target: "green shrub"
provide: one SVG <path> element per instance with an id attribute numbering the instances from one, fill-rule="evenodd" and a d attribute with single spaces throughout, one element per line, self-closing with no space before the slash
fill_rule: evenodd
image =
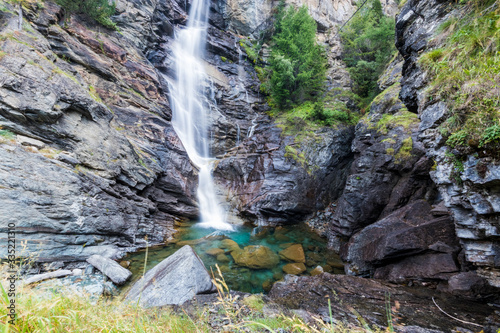
<path id="1" fill-rule="evenodd" d="M 484 133 L 480 141 L 480 143 L 479 147 L 483 147 L 488 144 L 495 142 L 495 141 L 500 142 L 500 125 L 496 124 L 494 125 L 489 127 L 485 129 Z"/>
<path id="2" fill-rule="evenodd" d="M 393 18 L 384 16 L 380 0 L 369 0 L 369 3 L 362 8 L 344 28 L 340 34 L 344 47 L 343 59 L 354 82 L 354 92 L 360 96 L 363 100 L 361 104 L 362 107 L 367 106 L 378 93 L 378 88 L 377 81 L 395 50 L 394 42 L 395 36 L 395 23 Z"/>
<path id="3" fill-rule="evenodd" d="M 291 6 L 285 10 L 283 0 L 280 4 L 276 17 L 275 32 L 272 42 L 270 62 L 271 72 L 268 89 L 274 104 L 283 109 L 288 108 L 295 104 L 299 104 L 305 101 L 317 99 L 323 91 L 326 78 L 326 58 L 324 48 L 316 43 L 316 23 L 304 6 L 297 10 Z"/>
<path id="4" fill-rule="evenodd" d="M 83 0 L 79 1 L 71 0 L 56 0 L 57 5 L 58 4 L 68 12 L 68 14 L 84 14 L 86 15 L 100 24 L 110 29 L 117 30 L 117 25 L 109 18 L 115 13 L 115 9 L 116 5 L 114 1 L 110 5 L 108 0 Z"/>

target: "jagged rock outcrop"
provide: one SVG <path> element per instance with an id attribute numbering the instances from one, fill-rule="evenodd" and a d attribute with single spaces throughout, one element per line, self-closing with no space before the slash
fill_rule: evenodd
<path id="1" fill-rule="evenodd" d="M 2 11 L 2 55 L 0 59 L 0 126 L 18 136 L 19 140 L 11 140 L 7 135 L 0 146 L 2 182 L 1 229 L 5 238 L 8 223 L 15 223 L 18 237 L 27 240 L 27 251 L 38 254 L 37 261 L 83 261 L 93 253 L 118 258 L 123 252 L 144 245 L 146 235 L 150 244 L 162 242 L 172 234 L 174 219 L 194 217 L 198 215 L 195 195 L 196 173 L 170 124 L 171 111 L 164 94 L 164 84 L 152 65 L 143 55 L 142 38 L 150 33 L 142 20 L 154 11 L 154 3 L 147 6 L 130 3 L 141 15 L 127 17 L 132 28 L 124 27 L 123 34 L 100 28 L 101 32 L 92 29 L 82 16 L 65 17 L 60 7 L 51 2 L 45 2 L 43 9 L 29 4 L 23 8 L 27 27 L 21 31 L 16 30 L 16 14 L 9 11 Z M 21 137 L 28 137 L 42 143 L 31 142 Z M 7 249 L 2 245 L 2 254 Z"/>
<path id="2" fill-rule="evenodd" d="M 235 213 L 246 219 L 261 225 L 275 225 L 299 222 L 316 210 L 324 208 L 327 204 L 338 197 L 344 185 L 346 173 L 349 166 L 351 153 L 349 147 L 353 136 L 352 127 L 326 128 L 315 133 L 315 137 L 300 143 L 295 142 L 293 136 L 281 136 L 281 130 L 268 119 L 255 128 L 255 135 L 247 139 L 238 147 L 229 152 L 218 161 L 214 174 L 218 183 L 227 190 L 227 199 Z"/>
<path id="3" fill-rule="evenodd" d="M 330 245 L 340 251 L 341 244 L 367 226 L 403 207 L 410 202 L 425 198 L 432 200 L 433 192 L 433 186 L 428 173 L 432 166 L 432 161 L 425 156 L 425 151 L 415 138 L 418 132 L 418 120 L 416 116 L 408 111 L 398 98 L 400 87 L 399 80 L 401 76 L 401 59 L 396 59 L 389 67 L 379 82 L 382 92 L 371 104 L 369 113 L 358 123 L 352 147 L 355 157 L 341 197 L 336 204 L 335 213 L 331 219 L 329 235 Z"/>
<path id="4" fill-rule="evenodd" d="M 446 280 L 454 274 L 460 271 L 457 255 L 460 249 L 453 222 L 449 215 L 433 216 L 431 212 L 431 206 L 424 200 L 419 200 L 409 204 L 386 217 L 370 225 L 350 238 L 343 255 L 347 262 L 346 272 L 358 275 L 365 275 L 395 282 L 403 282 L 410 279 L 436 279 Z"/>
<path id="5" fill-rule="evenodd" d="M 422 123 L 414 113 L 409 112 L 399 98 L 402 63 L 401 57 L 397 57 L 389 66 L 379 81 L 379 86 L 383 92 L 375 98 L 370 107 L 370 113 L 356 126 L 356 134 L 352 147 L 355 155 L 346 186 L 340 199 L 332 209 L 334 212 L 329 230 L 330 246 L 339 249 L 342 257 L 347 263 L 345 269 L 349 274 L 380 278 L 394 282 L 415 281 L 446 281 L 466 267 L 455 233 L 455 227 L 448 211 L 437 204 L 442 202 L 432 181 L 429 174 L 434 166 L 418 137 Z M 430 204 L 438 206 L 433 210 Z"/>
<path id="6" fill-rule="evenodd" d="M 461 17 L 462 13 L 448 1 L 409 1 L 402 9 L 396 20 L 396 45 L 405 60 L 403 68 L 402 88 L 400 96 L 410 111 L 417 113 L 421 120 L 418 139 L 426 149 L 426 155 L 435 161 L 436 169 L 430 172 L 431 177 L 436 185 L 443 200 L 453 215 L 457 234 L 464 250 L 466 260 L 478 268 L 478 273 L 488 278 L 490 283 L 500 288 L 500 193 L 498 189 L 500 182 L 500 165 L 493 158 L 470 155 L 464 156 L 463 169 L 458 172 L 453 164 L 453 159 L 446 156 L 446 153 L 453 149 L 445 146 L 445 140 L 437 127 L 448 118 L 449 112 L 446 102 L 435 98 L 431 100 L 425 97 L 428 84 L 428 74 L 420 67 L 418 62 L 420 55 L 432 47 L 430 41 L 434 36 L 440 24 L 452 16 Z"/>

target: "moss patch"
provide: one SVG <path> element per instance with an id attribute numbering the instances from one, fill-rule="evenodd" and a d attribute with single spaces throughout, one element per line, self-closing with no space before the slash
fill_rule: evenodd
<path id="1" fill-rule="evenodd" d="M 384 114 L 380 120 L 376 124 L 372 124 L 369 128 L 372 129 L 376 128 L 378 132 L 385 135 L 390 131 L 388 130 L 398 127 L 402 127 L 406 130 L 409 130 L 411 126 L 415 125 L 419 123 L 418 116 L 415 114 L 410 112 L 403 109 L 397 113 L 393 115 L 389 114 Z"/>

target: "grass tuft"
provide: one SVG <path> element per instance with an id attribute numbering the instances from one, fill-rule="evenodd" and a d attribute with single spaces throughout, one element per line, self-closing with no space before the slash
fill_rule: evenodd
<path id="1" fill-rule="evenodd" d="M 444 38 L 444 42 L 439 43 L 441 47 L 430 51 L 421 56 L 420 63 L 431 75 L 431 87 L 427 93 L 428 100 L 441 99 L 448 104 L 449 110 L 448 119 L 440 127 L 440 132 L 447 138 L 446 145 L 463 153 L 471 153 L 477 151 L 484 155 L 497 155 L 500 150 L 500 10 L 491 5 L 494 1 L 468 1 L 465 5 L 471 7 L 468 14 L 462 19 L 452 18 L 439 27 L 437 39 Z"/>

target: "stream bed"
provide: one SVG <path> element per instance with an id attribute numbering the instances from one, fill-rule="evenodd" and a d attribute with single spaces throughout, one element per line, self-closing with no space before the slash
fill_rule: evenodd
<path id="1" fill-rule="evenodd" d="M 218 231 L 208 228 L 202 228 L 193 223 L 185 223 L 178 227 L 174 239 L 164 246 L 149 247 L 147 258 L 146 271 L 152 268 L 184 245 L 190 245 L 202 260 L 209 272 L 217 272 L 215 265 L 219 266 L 225 281 L 230 289 L 244 292 L 257 293 L 269 291 L 273 283 L 283 278 L 285 271 L 299 275 L 310 275 L 322 270 L 329 273 L 344 274 L 343 264 L 337 253 L 327 249 L 326 239 L 319 236 L 305 224 L 282 227 L 254 227 L 250 225 L 239 226 L 233 231 Z M 133 272 L 132 283 L 140 278 L 144 272 L 145 250 L 130 254 L 123 259 L 130 263 L 129 269 Z"/>

